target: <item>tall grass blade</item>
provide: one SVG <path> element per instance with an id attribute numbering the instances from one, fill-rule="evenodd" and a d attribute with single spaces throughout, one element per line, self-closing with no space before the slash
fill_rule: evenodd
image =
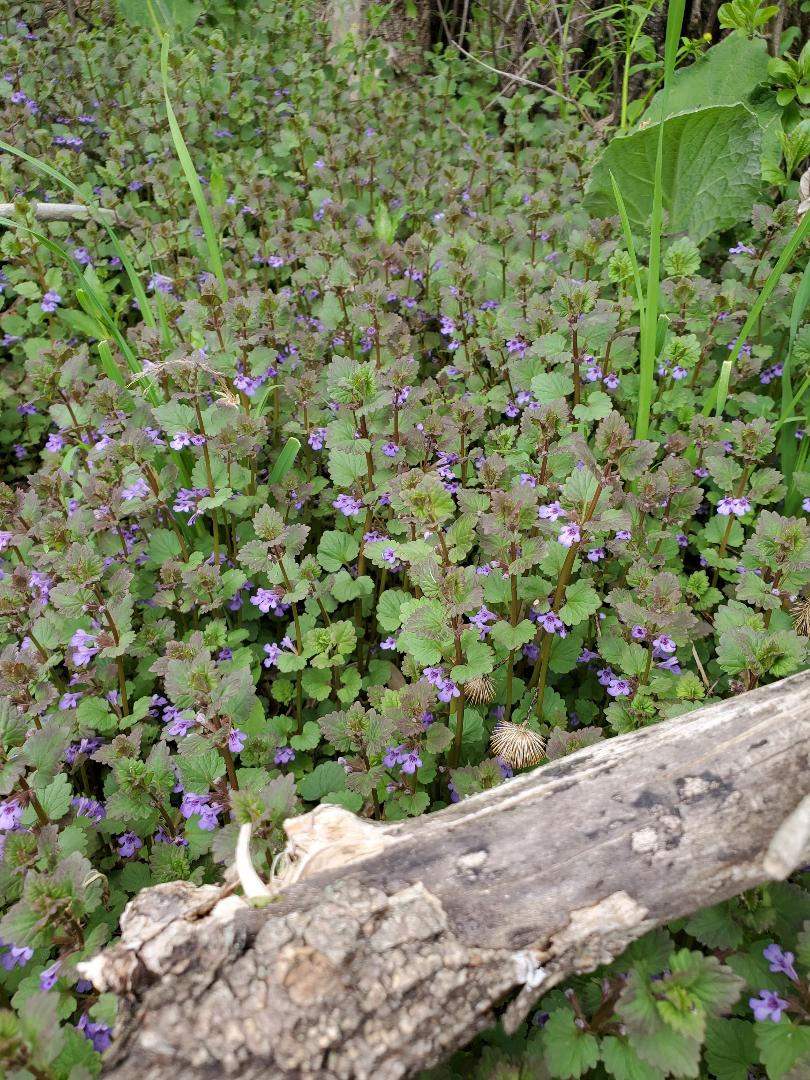
<path id="1" fill-rule="evenodd" d="M 175 149 L 197 209 L 205 236 L 211 269 L 224 292 L 226 287 L 224 273 L 220 255 L 218 241 L 211 213 L 204 196 L 203 190 L 173 109 L 169 94 L 168 60 L 170 47 L 169 35 L 165 34 L 162 41 L 160 65 L 168 120 Z"/>
<path id="2" fill-rule="evenodd" d="M 804 215 L 779 258 L 771 271 L 753 305 L 743 325 L 728 359 L 733 366 L 754 327 L 765 304 L 800 246 L 810 231 L 810 213 Z M 716 383 L 704 404 L 703 415 L 710 415 L 715 406 L 717 395 Z M 796 397 L 792 402 L 795 406 Z"/>
<path id="3" fill-rule="evenodd" d="M 291 469 L 301 447 L 301 442 L 297 439 L 292 437 L 287 440 L 270 474 L 269 480 L 270 484 L 275 484 L 280 482 Z"/>
<path id="4" fill-rule="evenodd" d="M 115 251 L 125 270 L 133 293 L 138 303 L 141 314 L 146 324 L 152 328 L 156 327 L 155 319 L 150 307 L 147 295 L 126 249 L 109 223 L 102 219 L 99 222 L 106 231 Z M 66 176 L 48 164 L 5 142 L 0 139 L 0 149 L 27 162 L 40 172 L 46 175 L 81 199 L 86 200 L 80 188 Z M 88 203 L 89 208 L 93 209 L 93 203 Z"/>
<path id="5" fill-rule="evenodd" d="M 87 275 L 80 265 L 66 249 L 49 237 L 22 223 L 0 216 L 0 224 L 24 232 L 33 237 L 54 255 L 68 264 L 78 281 L 76 293 L 78 302 L 85 312 L 99 324 L 100 336 L 106 334 L 114 338 L 132 374 L 141 374 L 143 369 L 117 324 L 95 275 Z M 159 398 L 154 387 L 150 386 L 146 391 L 147 398 L 153 406 L 159 405 Z"/>
<path id="6" fill-rule="evenodd" d="M 731 360 L 726 360 L 722 362 L 720 375 L 717 381 L 717 394 L 715 412 L 716 416 L 721 416 L 725 407 L 728 395 L 728 390 L 732 366 Z"/>
<path id="7" fill-rule="evenodd" d="M 647 438 L 654 383 L 655 351 L 658 323 L 661 240 L 663 220 L 663 175 L 664 135 L 666 124 L 669 89 L 674 72 L 677 50 L 684 18 L 685 0 L 671 0 L 668 7 L 664 59 L 664 79 L 654 175 L 645 312 L 641 334 L 640 381 L 635 434 L 637 438 Z"/>
<path id="8" fill-rule="evenodd" d="M 640 324 L 644 324 L 644 291 L 631 228 L 624 200 L 619 187 L 611 170 L 610 177 L 622 227 L 623 235 L 631 263 L 639 311 Z"/>
<path id="9" fill-rule="evenodd" d="M 109 344 L 108 340 L 99 340 L 97 344 L 97 349 L 101 365 L 107 377 L 122 387 L 126 386 L 125 381 L 117 365 L 114 360 Z"/>
<path id="10" fill-rule="evenodd" d="M 781 383 L 781 408 L 779 442 L 781 470 L 787 487 L 786 510 L 791 513 L 798 508 L 799 494 L 793 491 L 792 483 L 799 452 L 796 435 L 797 427 L 793 414 L 810 386 L 810 377 L 805 378 L 794 396 L 792 380 L 792 363 L 796 337 L 806 309 L 810 303 L 810 262 L 805 268 L 793 302 L 790 319 L 788 348 L 783 367 Z M 807 425 L 807 409 L 798 421 Z"/>

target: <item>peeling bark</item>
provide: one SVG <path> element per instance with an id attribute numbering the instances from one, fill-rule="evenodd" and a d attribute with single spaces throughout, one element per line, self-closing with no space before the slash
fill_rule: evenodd
<path id="1" fill-rule="evenodd" d="M 413 1075 L 452 1052 L 493 1021 L 495 1008 L 516 990 L 503 1022 L 516 1028 L 541 994 L 574 972 L 587 972 L 617 956 L 632 940 L 654 927 L 774 878 L 783 878 L 810 858 L 810 672 L 757 691 L 580 751 L 432 816 L 374 827 L 332 806 L 290 823 L 300 861 L 277 901 L 259 910 L 214 888 L 181 882 L 145 890 L 124 911 L 121 941 L 86 966 L 96 985 L 124 994 L 119 1033 L 103 1074 L 112 1080 L 194 1080 L 213 1077 L 390 1080 Z M 344 847 L 337 859 L 321 846 L 324 835 Z"/>

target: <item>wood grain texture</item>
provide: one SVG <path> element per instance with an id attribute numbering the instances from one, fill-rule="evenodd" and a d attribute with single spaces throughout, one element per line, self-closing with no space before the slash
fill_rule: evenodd
<path id="1" fill-rule="evenodd" d="M 285 890 L 279 901 L 259 911 L 230 896 L 202 918 L 187 917 L 217 890 L 180 883 L 145 890 L 124 913 L 122 942 L 94 961 L 96 982 L 127 995 L 118 1036 L 104 1075 L 118 1079 L 232 1077 L 397 1079 L 438 1061 L 493 1021 L 493 1009 L 517 989 L 505 1019 L 509 1027 L 520 1022 L 539 995 L 574 972 L 587 971 L 617 956 L 630 941 L 661 924 L 772 879 L 785 877 L 810 857 L 810 672 L 624 737 L 601 742 L 436 814 L 383 827 L 386 845 L 372 857 L 317 873 Z"/>

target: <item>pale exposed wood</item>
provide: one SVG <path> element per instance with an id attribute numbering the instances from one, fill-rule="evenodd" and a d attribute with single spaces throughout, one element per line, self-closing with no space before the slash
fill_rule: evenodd
<path id="1" fill-rule="evenodd" d="M 777 684 L 623 737 L 604 741 L 436 814 L 418 820 L 353 831 L 352 862 L 315 873 L 284 890 L 281 900 L 257 911 L 233 895 L 219 901 L 216 888 L 177 883 L 146 890 L 126 909 L 121 943 L 91 963 L 96 984 L 125 993 L 125 1005 L 105 1075 L 116 1080 L 234 1077 L 398 1080 L 438 1061 L 493 1021 L 493 1009 L 515 990 L 506 1025 L 518 1024 L 541 993 L 574 972 L 588 971 L 618 955 L 629 942 L 651 928 L 774 878 L 783 878 L 810 858 L 810 672 Z M 310 824 L 297 818 L 294 832 L 308 836 L 307 858 L 319 828 L 315 814 Z M 362 859 L 365 833 L 377 853 Z"/>
<path id="2" fill-rule="evenodd" d="M 51 203 L 39 202 L 34 204 L 34 212 L 37 219 L 43 221 L 70 221 L 75 220 L 82 221 L 97 217 L 109 221 L 116 221 L 116 214 L 114 210 L 107 208 L 95 208 L 76 203 Z M 15 211 L 15 203 L 0 203 L 0 216 L 11 217 Z"/>

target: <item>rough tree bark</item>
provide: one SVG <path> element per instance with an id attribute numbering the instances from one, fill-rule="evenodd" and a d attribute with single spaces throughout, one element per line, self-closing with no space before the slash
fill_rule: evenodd
<path id="1" fill-rule="evenodd" d="M 217 902 L 218 889 L 179 882 L 146 890 L 130 904 L 122 919 L 122 941 L 88 965 L 97 985 L 125 995 L 117 1040 L 104 1069 L 107 1080 L 200 1080 L 213 1077 L 396 1080 L 438 1061 L 492 1022 L 495 1008 L 517 990 L 506 1012 L 506 1027 L 518 1025 L 540 994 L 574 972 L 588 971 L 618 955 L 631 940 L 663 923 L 772 879 L 782 879 L 810 858 L 810 672 L 673 720 L 592 746 L 443 811 L 411 822 L 375 826 L 325 806 L 289 824 L 296 848 L 313 874 L 284 890 L 280 900 L 258 911 L 233 895 Z M 335 833 L 335 814 L 349 826 L 341 841 L 312 856 L 320 819 Z"/>

